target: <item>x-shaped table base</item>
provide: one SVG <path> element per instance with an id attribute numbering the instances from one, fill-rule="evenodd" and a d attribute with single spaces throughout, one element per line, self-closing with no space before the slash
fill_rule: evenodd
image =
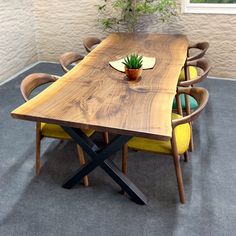
<path id="1" fill-rule="evenodd" d="M 84 165 L 79 168 L 73 176 L 68 179 L 64 185 L 63 183 L 63 188 L 69 189 L 82 180 L 83 177 L 87 175 L 92 171 L 99 166 L 128 194 L 132 199 L 135 202 L 139 204 L 147 204 L 147 199 L 145 195 L 135 186 L 127 176 L 123 174 L 117 166 L 110 160 L 107 158 L 116 152 L 121 149 L 124 144 L 131 138 L 131 136 L 117 135 L 115 139 L 108 144 L 102 148 L 100 148 L 88 137 L 79 129 L 75 128 L 66 127 L 62 126 L 63 129 L 70 135 L 73 140 L 83 148 L 92 159 Z"/>

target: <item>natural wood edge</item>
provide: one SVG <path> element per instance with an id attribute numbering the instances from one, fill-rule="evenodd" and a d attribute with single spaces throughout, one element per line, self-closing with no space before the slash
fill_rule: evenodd
<path id="1" fill-rule="evenodd" d="M 37 122 L 42 122 L 46 123 L 55 124 L 62 126 L 64 125 L 66 126 L 70 125 L 68 126 L 75 128 L 87 129 L 91 129 L 100 132 L 106 132 L 123 135 L 132 136 L 137 136 L 147 138 L 156 139 L 165 141 L 170 140 L 171 136 L 171 134 L 168 136 L 160 134 L 158 135 L 153 134 L 149 133 L 139 132 L 134 131 L 125 129 L 121 129 L 112 127 L 106 127 L 95 125 L 89 125 L 81 123 L 56 120 L 43 117 L 37 117 Z M 18 119 L 36 122 L 35 117 L 28 116 L 15 113 L 15 109 L 12 113 L 11 111 L 11 116 L 16 119 Z"/>

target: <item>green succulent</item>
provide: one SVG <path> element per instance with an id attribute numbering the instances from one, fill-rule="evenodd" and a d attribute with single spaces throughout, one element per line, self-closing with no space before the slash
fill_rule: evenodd
<path id="1" fill-rule="evenodd" d="M 124 59 L 124 62 L 122 62 L 127 68 L 132 69 L 138 69 L 142 67 L 143 63 L 143 56 L 139 56 L 138 54 L 132 54 L 128 56 Z"/>

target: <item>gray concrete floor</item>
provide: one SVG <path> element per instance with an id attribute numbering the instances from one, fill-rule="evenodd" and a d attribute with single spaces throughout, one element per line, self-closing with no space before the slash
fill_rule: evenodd
<path id="1" fill-rule="evenodd" d="M 21 80 L 27 75 L 34 72 L 43 72 L 55 74 L 63 73 L 58 65 L 41 63 L 9 82 L 0 87 L 0 221 L 0 236 L 37 235 L 72 235 L 135 235 L 174 235 L 178 236 L 193 235 L 236 235 L 236 157 L 235 153 L 236 125 L 235 121 L 236 109 L 236 82 L 219 80 L 208 80 L 201 85 L 210 91 L 210 100 L 208 106 L 194 126 L 194 132 L 196 151 L 191 154 L 189 163 L 181 162 L 184 177 L 184 181 L 187 203 L 183 205 L 179 203 L 178 194 L 172 159 L 166 156 L 130 151 L 129 156 L 129 176 L 143 191 L 147 196 L 149 200 L 146 206 L 137 205 L 124 196 L 118 193 L 119 188 L 103 171 L 98 168 L 90 174 L 91 187 L 85 188 L 80 184 L 71 190 L 61 189 L 61 184 L 79 165 L 76 155 L 75 145 L 71 142 L 65 142 L 61 144 L 55 140 L 45 139 L 42 144 L 42 155 L 43 165 L 41 175 L 34 176 L 35 138 L 34 124 L 30 122 L 15 120 L 10 117 L 10 112 L 22 103 L 19 87 Z M 111 158 L 120 166 L 121 154 L 120 151 Z"/>

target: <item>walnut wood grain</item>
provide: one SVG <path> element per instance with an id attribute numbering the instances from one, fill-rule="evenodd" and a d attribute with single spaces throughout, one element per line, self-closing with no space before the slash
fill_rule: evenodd
<path id="1" fill-rule="evenodd" d="M 54 83 L 41 93 L 12 112 L 14 118 L 51 123 L 73 127 L 86 128 L 114 133 L 131 135 L 163 139 L 169 139 L 172 133 L 171 118 L 172 103 L 176 92 L 176 88 L 179 74 L 185 62 L 187 53 L 188 42 L 185 36 L 177 35 L 135 34 L 113 34 L 104 40 L 76 66 L 59 80 Z M 111 68 L 108 62 L 119 57 L 123 57 L 130 52 L 137 52 L 144 55 L 157 57 L 157 62 L 153 70 L 144 70 L 141 81 L 136 82 L 130 82 L 126 80 L 124 74 Z"/>

